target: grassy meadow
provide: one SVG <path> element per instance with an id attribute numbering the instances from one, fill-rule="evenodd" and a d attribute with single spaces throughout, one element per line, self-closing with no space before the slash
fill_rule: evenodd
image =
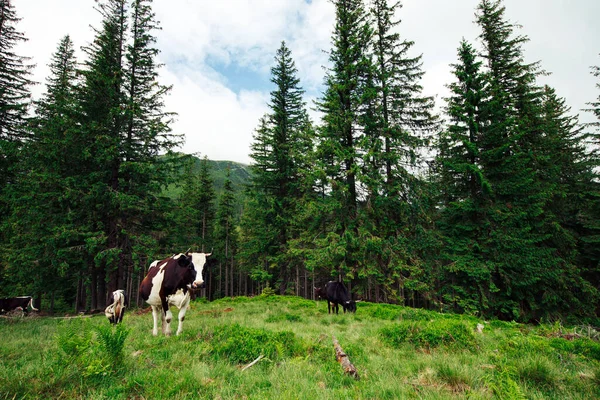
<path id="1" fill-rule="evenodd" d="M 496 321 L 483 321 L 473 317 L 438 313 L 384 304 L 360 303 L 356 314 L 328 315 L 326 303 L 292 297 L 262 296 L 251 298 L 228 298 L 209 303 L 195 300 L 187 314 L 182 335 L 169 337 L 151 335 L 152 317 L 148 310 L 127 310 L 122 326 L 111 327 L 103 315 L 66 319 L 36 316 L 0 318 L 0 398 L 91 399 L 396 399 L 600 399 L 600 346 L 595 331 L 564 327 L 559 324 L 534 326 Z M 332 335 L 337 339 L 360 375 L 359 381 L 346 375 L 335 357 Z M 262 359 L 245 370 L 241 369 L 262 355 Z M 484 325 L 482 334 L 477 332 L 477 323 Z M 178 324 L 175 320 L 171 325 L 174 333 Z"/>

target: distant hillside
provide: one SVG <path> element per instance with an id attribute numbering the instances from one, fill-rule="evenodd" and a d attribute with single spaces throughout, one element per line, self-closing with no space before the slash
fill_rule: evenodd
<path id="1" fill-rule="evenodd" d="M 241 205 L 244 190 L 251 180 L 251 173 L 250 168 L 248 165 L 231 161 L 218 161 L 208 160 L 210 167 L 212 177 L 214 182 L 214 187 L 218 198 L 222 193 L 226 177 L 228 167 L 230 171 L 230 177 L 236 198 Z M 176 198 L 181 192 L 182 188 L 175 185 L 171 185 L 167 188 L 166 192 L 169 197 Z M 201 160 L 193 155 L 194 161 L 193 173 L 198 173 L 199 172 Z"/>
<path id="2" fill-rule="evenodd" d="M 251 177 L 250 167 L 247 165 L 230 161 L 217 161 L 209 160 L 208 159 L 214 181 L 215 191 L 219 194 L 222 192 L 228 167 L 230 170 L 230 179 L 232 182 L 233 187 L 236 193 L 245 190 L 246 185 L 250 183 Z M 200 167 L 200 159 L 196 158 L 195 164 L 195 172 L 197 173 Z"/>

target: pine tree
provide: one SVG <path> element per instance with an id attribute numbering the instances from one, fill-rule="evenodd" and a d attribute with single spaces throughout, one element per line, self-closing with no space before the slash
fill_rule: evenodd
<path id="1" fill-rule="evenodd" d="M 158 83 L 158 70 L 160 66 L 156 61 L 158 53 L 155 34 L 160 28 L 151 7 L 152 0 L 132 0 L 130 11 L 130 40 L 126 48 L 123 80 L 125 99 L 119 159 L 118 177 L 119 181 L 117 205 L 120 213 L 116 222 L 120 232 L 115 238 L 120 254 L 117 271 L 110 278 L 108 292 L 123 286 L 125 278 L 140 269 L 143 273 L 144 265 L 134 264 L 134 259 L 145 258 L 148 254 L 148 244 L 152 243 L 151 248 L 157 247 L 156 243 L 151 242 L 149 233 L 164 230 L 164 220 L 160 211 L 167 199 L 156 197 L 170 181 L 172 173 L 179 163 L 176 156 L 161 157 L 161 153 L 166 153 L 182 143 L 182 135 L 172 134 L 170 126 L 173 120 L 174 113 L 164 111 L 164 98 L 172 88 Z M 199 225 L 202 221 L 193 221 Z"/>
<path id="2" fill-rule="evenodd" d="M 252 185 L 247 195 L 252 199 L 246 206 L 258 208 L 254 210 L 247 210 L 244 226 L 253 230 L 260 237 L 255 237 L 247 230 L 244 237 L 247 241 L 243 252 L 246 258 L 253 258 L 252 252 L 257 257 L 264 257 L 267 265 L 273 266 L 281 295 L 285 293 L 290 277 L 290 269 L 293 261 L 289 256 L 289 243 L 296 234 L 292 229 L 294 214 L 294 208 L 304 192 L 306 157 L 312 146 L 311 138 L 306 134 L 310 129 L 310 124 L 302 97 L 303 93 L 291 53 L 283 41 L 276 53 L 271 80 L 276 88 L 271 92 L 270 113 L 262 119 L 254 137 L 251 157 L 254 159 Z"/>
<path id="3" fill-rule="evenodd" d="M 29 64 L 30 58 L 18 55 L 15 51 L 18 44 L 27 40 L 23 33 L 16 30 L 19 19 L 11 0 L 0 0 L 0 246 L 4 247 L 12 239 L 11 227 L 7 220 L 13 212 L 11 208 L 12 200 L 19 196 L 13 190 L 18 180 L 23 157 L 22 147 L 29 135 L 26 125 L 27 112 L 30 96 L 29 88 L 33 83 L 30 78 L 33 65 Z M 4 282 L 4 277 L 11 275 L 3 270 L 8 267 L 5 250 L 0 257 L 0 287 L 7 288 L 12 287 Z M 7 293 L 5 288 L 4 295 L 13 295 L 13 293 Z"/>
<path id="4" fill-rule="evenodd" d="M 449 127 L 441 133 L 438 144 L 438 155 L 436 159 L 439 177 L 438 183 L 441 193 L 440 202 L 442 206 L 438 225 L 444 236 L 447 262 L 443 278 L 444 284 L 442 289 L 443 303 L 461 311 L 475 311 L 487 308 L 491 276 L 481 252 L 480 238 L 484 235 L 489 224 L 485 212 L 490 193 L 490 187 L 482 170 L 481 143 L 486 128 L 485 109 L 486 105 L 485 88 L 485 77 L 481 71 L 482 62 L 478 60 L 474 48 L 463 39 L 458 50 L 458 63 L 453 65 L 456 82 L 449 85 L 451 95 L 447 100 L 446 112 L 450 119 Z"/>
<path id="5" fill-rule="evenodd" d="M 90 220 L 99 221 L 99 227 L 89 249 L 95 264 L 91 266 L 91 284 L 94 307 L 103 305 L 106 293 L 131 284 L 131 276 L 143 267 L 139 264 L 151 254 L 158 252 L 159 243 L 151 233 L 164 229 L 167 198 L 157 195 L 168 182 L 176 167 L 173 162 L 177 157 L 160 155 L 168 152 L 181 141 L 181 137 L 170 132 L 172 113 L 163 111 L 163 98 L 170 88 L 157 82 L 158 77 L 154 31 L 159 29 L 148 0 L 133 0 L 129 9 L 126 0 L 105 0 L 97 7 L 102 16 L 102 28 L 97 30 L 94 42 L 85 49 L 88 56 L 83 73 L 84 80 L 82 92 L 83 130 L 87 143 L 89 189 L 85 201 L 90 204 Z"/>
<path id="6" fill-rule="evenodd" d="M 321 222 L 318 228 L 316 257 L 321 263 L 323 269 L 331 271 L 329 276 L 336 274 L 353 276 L 357 271 L 359 262 L 358 214 L 360 183 L 358 177 L 361 167 L 360 143 L 364 132 L 360 122 L 363 105 L 363 97 L 368 90 L 367 84 L 372 62 L 368 53 L 372 33 L 367 13 L 361 0 L 339 0 L 334 2 L 336 13 L 336 21 L 332 37 L 332 49 L 329 56 L 331 66 L 325 77 L 325 92 L 318 104 L 320 110 L 323 114 L 323 124 L 317 132 L 317 178 L 327 195 L 322 198 L 321 211 L 317 217 Z"/>
<path id="7" fill-rule="evenodd" d="M 19 44 L 27 40 L 23 33 L 17 31 L 17 25 L 20 20 L 17 15 L 12 0 L 0 0 L 0 225 L 9 214 L 7 192 L 8 184 L 15 182 L 15 169 L 21 156 L 20 151 L 22 145 L 29 135 L 26 126 L 27 111 L 30 98 L 29 88 L 33 83 L 30 78 L 33 65 L 29 64 L 30 58 L 16 54 L 15 49 Z"/>
<path id="8" fill-rule="evenodd" d="M 193 228 L 179 233 L 183 234 L 181 241 L 181 246 L 192 246 L 195 251 L 209 252 L 213 243 L 212 236 L 214 228 L 216 197 L 213 179 L 211 175 L 211 167 L 207 158 L 205 157 L 200 161 L 198 173 L 194 173 L 193 168 L 196 164 L 194 158 L 188 169 L 184 179 L 185 183 L 179 201 L 183 209 L 181 214 L 179 224 L 191 226 Z"/>
<path id="9" fill-rule="evenodd" d="M 600 287 L 600 209 L 600 191 L 598 175 L 598 167 L 600 163 L 598 148 L 600 133 L 600 93 L 595 101 L 586 104 L 590 107 L 583 110 L 592 113 L 597 120 L 584 125 L 587 131 L 586 142 L 589 149 L 587 156 L 588 164 L 592 172 L 592 179 L 587 179 L 578 192 L 583 203 L 578 216 L 578 221 L 581 225 L 578 229 L 580 240 L 579 244 L 580 252 L 579 264 L 582 269 L 582 275 L 596 288 Z M 591 74 L 600 79 L 600 67 L 593 65 Z M 600 83 L 596 83 L 596 89 L 600 89 Z"/>
<path id="10" fill-rule="evenodd" d="M 215 251 L 218 255 L 219 265 L 219 292 L 224 296 L 233 296 L 234 280 L 234 262 L 237 252 L 237 246 L 238 242 L 236 229 L 235 198 L 232 183 L 230 176 L 230 167 L 228 167 L 222 195 L 220 196 L 216 215 L 214 238 L 216 244 Z"/>
<path id="11" fill-rule="evenodd" d="M 46 92 L 36 104 L 36 115 L 31 121 L 31 139 L 24 146 L 23 172 L 17 189 L 12 218 L 13 229 L 17 230 L 11 240 L 13 263 L 21 266 L 14 275 L 23 277 L 23 281 L 36 283 L 38 287 L 30 288 L 35 293 L 49 293 L 53 299 L 56 292 L 63 292 L 69 299 L 75 291 L 75 285 L 80 276 L 82 266 L 78 252 L 71 249 L 83 246 L 87 229 L 80 219 L 84 212 L 79 202 L 81 159 L 80 134 L 78 122 L 77 82 L 77 61 L 74 55 L 74 46 L 69 36 L 65 36 L 60 42 L 50 64 L 51 75 L 47 79 Z M 28 252 L 17 251 L 25 246 L 29 248 Z M 48 308 L 52 311 L 53 304 Z"/>
<path id="12" fill-rule="evenodd" d="M 397 286 L 401 288 L 419 273 L 408 266 L 406 255 L 410 254 L 413 259 L 421 258 L 415 227 L 426 223 L 419 193 L 423 184 L 417 176 L 417 171 L 424 170 L 421 155 L 432 131 L 437 125 L 437 119 L 433 113 L 434 99 L 423 95 L 420 80 L 423 76 L 421 56 L 409 57 L 408 52 L 415 43 L 402 38 L 398 32 L 399 21 L 396 15 L 401 6 L 400 1 L 389 5 L 387 0 L 375 0 L 371 7 L 374 31 L 371 45 L 374 61 L 367 85 L 373 88 L 362 97 L 370 107 L 363 117 L 365 145 L 361 144 L 363 157 L 363 168 L 369 178 L 364 183 L 369 187 L 368 214 L 365 219 L 372 220 L 373 227 L 368 229 L 370 238 L 377 238 L 377 246 L 371 245 L 374 258 L 369 264 L 378 266 L 376 283 L 384 286 L 383 296 L 398 297 Z"/>
<path id="13" fill-rule="evenodd" d="M 86 143 L 85 149 L 89 190 L 85 195 L 84 202 L 88 204 L 90 213 L 87 217 L 89 221 L 97 221 L 97 228 L 93 240 L 88 240 L 88 249 L 92 262 L 90 266 L 90 292 L 92 299 L 91 308 L 104 308 L 108 291 L 105 283 L 110 280 L 111 286 L 115 286 L 114 272 L 121 281 L 116 284 L 122 288 L 123 270 L 119 267 L 121 252 L 119 245 L 119 236 L 120 230 L 118 225 L 119 209 L 118 195 L 120 191 L 119 172 L 122 160 L 121 156 L 123 140 L 124 112 L 126 101 L 126 94 L 124 90 L 125 60 L 125 52 L 127 8 L 125 0 L 106 0 L 98 3 L 98 10 L 102 17 L 102 28 L 97 31 L 93 43 L 83 48 L 88 57 L 84 64 L 81 99 L 82 117 L 82 130 Z"/>
<path id="14" fill-rule="evenodd" d="M 554 160 L 550 157 L 553 145 L 544 132 L 543 107 L 543 89 L 536 84 L 536 78 L 542 73 L 538 63 L 528 64 L 524 62 L 522 45 L 528 40 L 525 36 L 514 36 L 515 26 L 504 18 L 505 9 L 501 1 L 483 0 L 478 7 L 477 20 L 482 29 L 481 37 L 484 47 L 483 57 L 487 60 L 489 71 L 489 85 L 485 95 L 490 97 L 487 116 L 489 123 L 481 142 L 482 167 L 491 189 L 490 204 L 487 211 L 490 225 L 482 247 L 492 275 L 490 291 L 495 293 L 491 304 L 495 315 L 507 318 L 537 318 L 555 312 L 566 312 L 568 305 L 561 296 L 569 290 L 567 282 L 578 281 L 577 271 L 573 268 L 568 255 L 559 253 L 551 239 L 557 219 L 551 209 L 553 191 L 557 189 L 558 176 L 548 176 L 552 171 L 546 168 Z"/>

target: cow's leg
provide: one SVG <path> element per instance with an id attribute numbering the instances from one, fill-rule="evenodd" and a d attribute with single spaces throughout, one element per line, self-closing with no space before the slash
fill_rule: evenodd
<path id="1" fill-rule="evenodd" d="M 166 336 L 170 336 L 171 334 L 171 329 L 170 324 L 172 320 L 172 313 L 169 307 L 169 305 L 167 299 L 165 298 L 166 299 L 161 299 L 163 307 L 163 311 L 162 315 L 163 321 L 163 332 Z"/>
<path id="2" fill-rule="evenodd" d="M 153 323 L 154 321 L 153 330 L 153 336 L 157 336 L 158 334 L 158 319 L 162 314 L 162 310 L 157 306 L 152 305 Z"/>
<path id="3" fill-rule="evenodd" d="M 327 300 L 328 310 L 328 314 L 331 314 L 331 310 L 332 306 L 329 300 Z"/>
<path id="4" fill-rule="evenodd" d="M 190 300 L 190 296 L 189 292 L 187 292 L 184 299 L 179 308 L 180 308 L 178 315 L 178 328 L 176 334 L 176 335 L 180 335 L 181 331 L 182 333 L 183 321 L 184 321 L 186 312 L 189 306 Z"/>

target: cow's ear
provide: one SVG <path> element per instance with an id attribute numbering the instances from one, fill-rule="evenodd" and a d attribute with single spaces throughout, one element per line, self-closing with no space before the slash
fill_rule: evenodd
<path id="1" fill-rule="evenodd" d="M 182 267 L 188 267 L 190 266 L 192 262 L 192 258 L 184 255 L 178 259 L 178 265 Z"/>

